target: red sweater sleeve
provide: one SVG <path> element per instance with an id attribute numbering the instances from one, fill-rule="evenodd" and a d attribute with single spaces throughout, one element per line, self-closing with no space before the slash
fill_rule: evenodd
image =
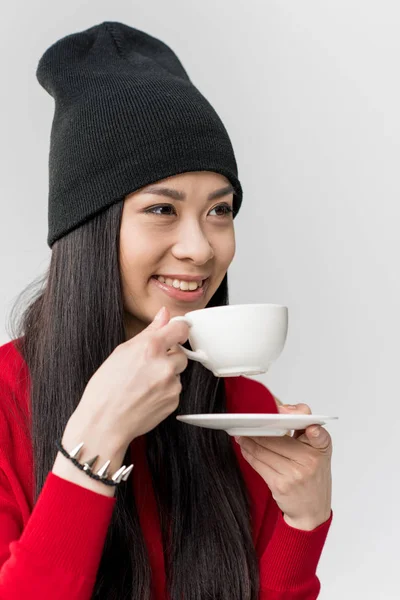
<path id="1" fill-rule="evenodd" d="M 333 517 L 332 511 L 329 519 L 312 531 L 305 531 L 293 528 L 286 523 L 281 512 L 278 507 L 278 514 L 275 527 L 266 547 L 259 560 L 260 574 L 260 590 L 259 600 L 316 600 L 319 595 L 321 586 L 316 571 Z M 260 545 L 264 544 L 266 540 L 259 540 Z"/>
<path id="2" fill-rule="evenodd" d="M 65 480 L 50 472 L 35 506 L 25 526 L 21 532 L 21 515 L 9 482 L 3 471 L 0 472 L 0 600 L 72 600 L 89 600 L 91 597 L 107 531 L 116 499 L 104 496 Z"/>
<path id="3" fill-rule="evenodd" d="M 25 426 L 28 409 L 27 387 L 29 380 L 25 366 L 12 344 L 8 343 L 0 348 L 0 600 L 90 600 L 92 593 L 108 528 L 110 523 L 116 499 L 89 490 L 49 472 L 37 502 L 32 507 L 33 481 L 33 461 L 30 435 Z"/>

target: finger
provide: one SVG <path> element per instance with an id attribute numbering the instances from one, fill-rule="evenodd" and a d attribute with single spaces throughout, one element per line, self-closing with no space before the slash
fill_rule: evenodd
<path id="1" fill-rule="evenodd" d="M 174 344 L 172 347 L 167 350 L 167 355 L 177 354 L 175 353 L 179 352 L 183 352 L 180 349 L 178 344 Z"/>
<path id="2" fill-rule="evenodd" d="M 278 410 L 278 413 L 285 414 L 294 414 L 297 407 L 294 405 L 285 405 L 281 404 L 277 406 Z M 289 437 L 293 437 L 293 430 L 289 430 L 285 435 Z"/>
<path id="3" fill-rule="evenodd" d="M 175 352 L 171 352 L 168 358 L 169 361 L 172 361 L 174 368 L 175 375 L 180 375 L 187 367 L 188 363 L 188 359 L 187 357 L 182 350 L 179 349 Z"/>
<path id="4" fill-rule="evenodd" d="M 278 406 L 279 413 L 286 414 L 291 414 L 295 415 L 300 414 L 312 414 L 311 408 L 307 404 L 303 403 L 300 403 L 296 405 L 282 405 Z M 305 428 L 300 430 L 294 430 L 293 435 L 291 431 L 284 435 L 291 437 L 295 439 L 299 438 L 305 432 Z"/>
<path id="5" fill-rule="evenodd" d="M 308 448 L 307 450 L 306 444 L 300 442 L 296 439 L 289 436 L 283 436 L 279 437 L 273 436 L 256 436 L 248 437 L 252 440 L 273 452 L 295 462 L 302 464 L 308 464 L 310 452 Z"/>
<path id="6" fill-rule="evenodd" d="M 300 442 L 308 445 L 316 449 L 321 451 L 325 451 L 329 450 L 332 446 L 332 439 L 330 435 L 327 430 L 323 427 L 319 425 L 311 425 L 306 429 L 304 434 L 297 440 Z"/>
<path id="7" fill-rule="evenodd" d="M 295 405 L 282 405 L 278 406 L 278 411 L 287 414 L 312 414 L 311 408 L 308 405 L 304 403 L 299 403 Z"/>
<path id="8" fill-rule="evenodd" d="M 169 309 L 165 306 L 163 306 L 154 317 L 153 321 L 149 324 L 146 330 L 150 331 L 154 331 L 158 330 L 168 323 L 170 319 Z"/>
<path id="9" fill-rule="evenodd" d="M 276 471 L 268 464 L 260 460 L 253 455 L 244 451 L 242 451 L 243 457 L 255 471 L 257 471 L 264 480 L 270 489 L 273 490 L 275 486 L 275 482 L 280 478 L 280 474 Z"/>
<path id="10" fill-rule="evenodd" d="M 258 442 L 259 438 L 252 438 L 244 436 L 241 436 L 238 442 L 245 457 L 247 459 L 246 455 L 250 455 L 255 459 L 268 466 L 276 472 L 282 475 L 290 475 L 293 470 L 293 462 L 281 455 L 267 448 Z"/>
<path id="11" fill-rule="evenodd" d="M 189 327 L 187 323 L 183 321 L 172 321 L 167 324 L 161 329 L 154 334 L 157 337 L 162 340 L 162 346 L 165 351 L 167 351 L 171 349 L 179 343 L 182 344 L 188 340 L 189 334 Z"/>

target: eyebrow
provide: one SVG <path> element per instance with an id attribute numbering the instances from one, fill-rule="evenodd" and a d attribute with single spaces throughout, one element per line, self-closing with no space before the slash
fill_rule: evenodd
<path id="1" fill-rule="evenodd" d="M 164 196 L 171 198 L 175 200 L 184 201 L 186 198 L 186 194 L 180 191 L 166 187 L 153 186 L 153 187 L 144 188 L 143 193 L 148 194 L 152 194 Z M 207 200 L 210 201 L 220 198 L 232 193 L 236 193 L 232 185 L 229 185 L 225 187 L 213 192 L 209 194 Z"/>

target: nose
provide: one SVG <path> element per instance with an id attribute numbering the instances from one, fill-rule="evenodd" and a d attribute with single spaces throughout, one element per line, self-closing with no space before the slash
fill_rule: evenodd
<path id="1" fill-rule="evenodd" d="M 179 230 L 176 242 L 173 247 L 173 253 L 176 258 L 180 260 L 188 259 L 197 264 L 204 264 L 214 256 L 214 252 L 209 240 L 198 223 L 190 223 L 192 224 L 187 224 Z"/>

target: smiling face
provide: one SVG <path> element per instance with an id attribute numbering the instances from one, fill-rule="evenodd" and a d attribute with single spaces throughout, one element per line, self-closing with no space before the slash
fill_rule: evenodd
<path id="1" fill-rule="evenodd" d="M 233 220 L 233 189 L 228 179 L 222 175 L 213 172 L 199 171 L 172 176 L 140 189 L 125 198 L 120 233 L 120 259 L 126 334 L 127 340 L 146 328 L 162 306 L 167 306 L 171 317 L 184 314 L 192 310 L 205 308 L 221 283 L 235 254 L 235 240 Z M 207 278 L 200 289 L 193 291 L 195 278 L 202 280 Z"/>

